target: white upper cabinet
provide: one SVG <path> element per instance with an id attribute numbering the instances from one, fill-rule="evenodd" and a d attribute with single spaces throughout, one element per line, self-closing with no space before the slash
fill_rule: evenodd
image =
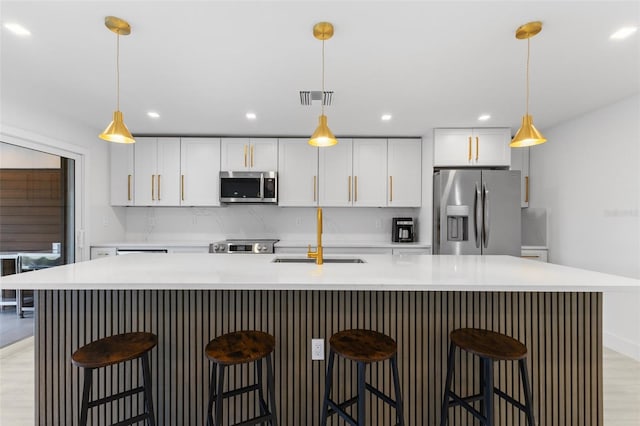
<path id="1" fill-rule="evenodd" d="M 353 206 L 366 207 L 382 207 L 387 206 L 387 139 L 353 139 Z"/>
<path id="2" fill-rule="evenodd" d="M 274 138 L 223 138 L 221 141 L 221 159 L 220 166 L 222 171 L 274 171 L 278 169 L 278 140 Z"/>
<path id="3" fill-rule="evenodd" d="M 381 207 L 386 206 L 387 184 L 387 146 L 386 139 L 345 139 L 341 138 L 335 146 L 319 149 L 319 205 L 323 207 L 351 206 L 368 207 Z"/>
<path id="4" fill-rule="evenodd" d="M 180 165 L 181 174 L 180 179 L 180 206 L 219 206 L 220 142 L 220 138 L 182 138 L 181 142 Z"/>
<path id="5" fill-rule="evenodd" d="M 152 138 L 137 138 L 135 145 L 134 165 L 135 179 L 134 187 L 136 196 L 134 202 L 135 206 L 180 206 L 180 138 Z"/>
<path id="6" fill-rule="evenodd" d="M 421 207 L 422 185 L 422 144 L 421 139 L 389 139 L 387 153 L 388 183 L 388 194 L 387 205 L 390 207 Z"/>
<path id="7" fill-rule="evenodd" d="M 511 170 L 521 170 L 521 207 L 525 208 L 529 206 L 529 196 L 530 174 L 530 167 L 529 163 L 530 147 L 524 147 L 520 148 L 511 148 Z"/>
<path id="8" fill-rule="evenodd" d="M 506 167 L 510 166 L 511 155 L 509 145 L 511 137 L 509 128 L 462 128 L 448 129 L 434 129 L 434 167 L 460 167 L 487 166 Z"/>
<path id="9" fill-rule="evenodd" d="M 281 206 L 316 206 L 318 203 L 318 148 L 308 144 L 308 139 L 279 139 L 278 154 L 278 204 Z"/>
<path id="10" fill-rule="evenodd" d="M 126 144 L 112 143 L 110 146 L 110 203 L 114 206 L 130 206 L 134 205 L 134 144 Z"/>
<path id="11" fill-rule="evenodd" d="M 337 145 L 329 147 L 318 148 L 319 162 L 318 173 L 319 171 L 319 205 L 322 207 L 328 207 L 351 206 L 353 197 L 352 189 L 353 185 L 353 179 L 352 172 L 353 168 L 352 159 L 353 154 L 352 149 L 352 139 L 340 138 Z"/>

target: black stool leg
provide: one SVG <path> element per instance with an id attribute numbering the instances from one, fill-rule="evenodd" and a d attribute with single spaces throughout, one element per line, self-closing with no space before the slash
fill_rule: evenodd
<path id="1" fill-rule="evenodd" d="M 263 384 L 262 369 L 262 365 L 263 359 L 257 360 L 255 365 L 256 367 L 256 382 L 258 385 L 258 401 L 260 409 L 260 416 L 265 415 L 268 411 L 265 399 L 264 400 Z M 266 390 L 269 392 L 269 389 Z"/>
<path id="2" fill-rule="evenodd" d="M 445 382 L 445 386 L 443 394 L 443 400 L 441 412 L 441 419 L 440 426 L 446 426 L 448 422 L 449 395 L 454 364 L 455 345 L 452 342 L 450 345 L 447 363 L 447 369 Z"/>
<path id="3" fill-rule="evenodd" d="M 357 403 L 358 419 L 357 417 L 358 426 L 365 426 L 365 403 L 366 399 L 365 390 L 365 362 L 357 362 L 357 366 L 358 396 Z"/>
<path id="4" fill-rule="evenodd" d="M 481 357 L 480 357 L 479 361 L 480 375 L 480 389 L 484 397 L 485 381 L 485 359 Z M 484 398 L 483 398 L 479 400 L 480 405 L 479 410 L 481 415 L 485 417 L 485 402 Z"/>
<path id="5" fill-rule="evenodd" d="M 84 372 L 84 381 L 82 398 L 81 405 L 79 425 L 82 426 L 87 426 L 88 406 L 90 390 L 92 385 L 92 377 L 93 369 L 87 368 Z"/>
<path id="6" fill-rule="evenodd" d="M 484 364 L 484 380 L 485 384 L 483 390 L 483 397 L 485 413 L 485 426 L 493 426 L 494 418 L 494 399 L 493 397 L 494 393 L 493 370 L 493 361 L 490 359 L 482 359 Z"/>
<path id="7" fill-rule="evenodd" d="M 207 416 L 207 426 L 214 426 L 213 417 L 213 407 L 216 394 L 216 390 L 217 364 L 213 363 L 211 374 L 209 393 L 208 407 Z"/>
<path id="8" fill-rule="evenodd" d="M 526 362 L 526 358 L 519 360 L 519 364 L 522 381 L 525 397 L 526 414 L 527 418 L 528 426 L 535 426 L 535 422 L 533 414 L 532 396 L 529 382 Z"/>
<path id="9" fill-rule="evenodd" d="M 333 376 L 332 374 L 335 356 L 334 350 L 330 350 L 328 361 L 327 371 L 326 375 L 325 384 L 325 388 L 323 402 L 321 419 L 320 426 L 326 426 L 327 422 L 328 412 L 328 403 L 330 395 L 332 384 L 332 380 Z"/>
<path id="10" fill-rule="evenodd" d="M 142 356 L 143 376 L 144 389 L 145 401 L 145 405 L 148 415 L 148 426 L 156 426 L 155 416 L 152 393 L 151 378 L 149 361 L 148 357 L 148 353 L 145 352 Z"/>
<path id="11" fill-rule="evenodd" d="M 270 402 L 271 424 L 273 426 L 278 426 L 277 415 L 277 410 L 275 396 L 274 376 L 273 369 L 271 354 L 266 356 L 267 368 L 267 374 L 268 390 Z"/>
<path id="12" fill-rule="evenodd" d="M 397 364 L 397 359 L 395 354 L 390 360 L 391 364 L 394 384 L 394 389 L 396 401 L 396 408 L 397 426 L 404 426 L 403 404 L 399 380 L 399 376 Z"/>
<path id="13" fill-rule="evenodd" d="M 219 369 L 218 384 L 218 388 L 216 398 L 216 402 L 215 406 L 216 414 L 215 426 L 222 426 L 222 406 L 223 398 L 224 378 L 226 365 L 220 364 L 218 368 Z"/>

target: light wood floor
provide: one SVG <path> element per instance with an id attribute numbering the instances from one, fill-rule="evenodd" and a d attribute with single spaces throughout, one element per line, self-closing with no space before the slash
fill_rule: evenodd
<path id="1" fill-rule="evenodd" d="M 0 349 L 0 426 L 30 426 L 34 424 L 34 338 L 30 337 L 7 347 Z M 604 353 L 604 426 L 640 426 L 640 362 L 627 357 L 605 348 Z"/>

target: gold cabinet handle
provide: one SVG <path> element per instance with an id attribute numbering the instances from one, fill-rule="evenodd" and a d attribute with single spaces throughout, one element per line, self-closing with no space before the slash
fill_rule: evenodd
<path id="1" fill-rule="evenodd" d="M 151 187 L 152 201 L 155 201 L 155 175 L 152 175 L 151 178 Z"/>
<path id="2" fill-rule="evenodd" d="M 254 150 L 255 146 L 253 145 L 251 145 L 250 148 L 250 165 L 252 169 L 254 166 Z"/>
<path id="3" fill-rule="evenodd" d="M 391 176 L 389 176 L 390 188 L 390 197 L 389 201 L 392 202 L 393 202 L 393 177 Z"/>
<path id="4" fill-rule="evenodd" d="M 313 201 L 316 202 L 317 200 L 317 176 L 314 175 L 313 178 Z"/>
<path id="5" fill-rule="evenodd" d="M 247 152 L 248 148 L 247 145 L 244 145 L 244 167 L 247 167 Z"/>
<path id="6" fill-rule="evenodd" d="M 181 200 L 183 201 L 185 200 L 184 195 L 184 175 L 181 175 Z"/>
<path id="7" fill-rule="evenodd" d="M 476 136 L 476 161 L 478 161 L 479 157 L 479 138 L 480 137 Z"/>
<path id="8" fill-rule="evenodd" d="M 130 173 L 128 176 L 127 183 L 127 187 L 128 201 L 131 201 L 131 182 L 132 176 Z"/>
<path id="9" fill-rule="evenodd" d="M 354 176 L 354 202 L 357 202 L 358 200 L 358 177 L 356 176 Z"/>
<path id="10" fill-rule="evenodd" d="M 468 161 L 470 162 L 472 159 L 472 138 L 473 137 L 469 136 L 468 141 Z"/>
<path id="11" fill-rule="evenodd" d="M 348 201 L 351 202 L 351 194 L 352 190 L 351 183 L 351 176 L 348 176 Z"/>
<path id="12" fill-rule="evenodd" d="M 158 197 L 157 198 L 159 202 L 161 199 L 161 175 L 158 175 L 158 188 L 157 193 Z"/>
<path id="13" fill-rule="evenodd" d="M 529 202 L 529 176 L 525 176 L 525 202 Z"/>

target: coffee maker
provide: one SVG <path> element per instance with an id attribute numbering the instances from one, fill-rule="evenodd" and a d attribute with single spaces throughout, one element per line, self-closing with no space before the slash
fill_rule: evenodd
<path id="1" fill-rule="evenodd" d="M 392 242 L 414 242 L 415 229 L 414 218 L 392 218 Z"/>

